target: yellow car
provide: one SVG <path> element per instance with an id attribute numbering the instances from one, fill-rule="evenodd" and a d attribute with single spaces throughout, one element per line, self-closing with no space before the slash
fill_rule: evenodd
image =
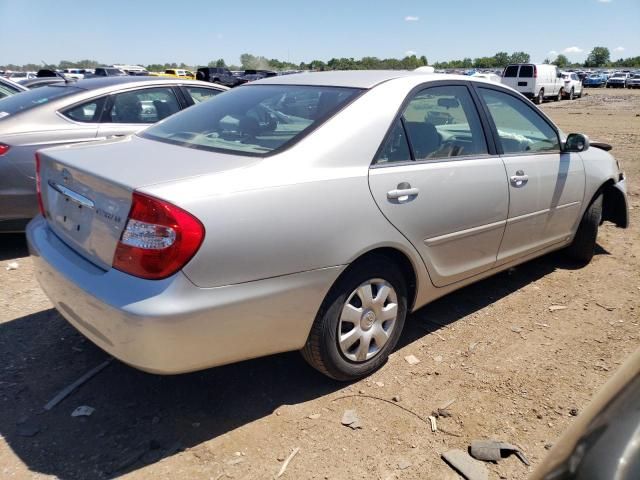
<path id="1" fill-rule="evenodd" d="M 157 76 L 163 76 L 175 78 L 191 79 L 195 79 L 195 75 L 193 72 L 183 69 L 167 69 L 162 73 L 154 73 L 150 75 Z"/>

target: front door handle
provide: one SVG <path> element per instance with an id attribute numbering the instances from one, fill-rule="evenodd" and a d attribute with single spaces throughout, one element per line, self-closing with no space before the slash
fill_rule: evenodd
<path id="1" fill-rule="evenodd" d="M 523 170 L 518 170 L 515 175 L 514 175 L 510 177 L 510 182 L 512 186 L 517 187 L 521 187 L 527 184 L 528 182 L 528 175 L 525 174 Z"/>
<path id="2" fill-rule="evenodd" d="M 408 182 L 403 182 L 398 184 L 397 188 L 388 192 L 387 193 L 387 198 L 391 200 L 395 200 L 404 201 L 409 200 L 410 197 L 414 197 L 418 195 L 419 189 L 411 186 Z"/>

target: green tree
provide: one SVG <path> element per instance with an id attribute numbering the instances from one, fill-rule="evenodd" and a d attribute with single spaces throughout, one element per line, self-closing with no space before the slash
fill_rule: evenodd
<path id="1" fill-rule="evenodd" d="M 606 65 L 610 62 L 610 53 L 608 48 L 604 47 L 594 47 L 588 56 L 585 62 L 585 67 L 602 67 Z"/>
<path id="2" fill-rule="evenodd" d="M 569 64 L 570 63 L 568 59 L 565 55 L 561 54 L 559 54 L 556 58 L 553 63 L 562 69 L 562 68 L 566 68 Z"/>
<path id="3" fill-rule="evenodd" d="M 528 63 L 530 60 L 530 56 L 528 53 L 524 52 L 513 52 L 511 56 L 510 55 L 509 63 Z"/>
<path id="4" fill-rule="evenodd" d="M 499 52 L 494 55 L 493 60 L 494 58 L 494 64 L 491 66 L 500 67 L 506 67 L 510 62 L 510 57 L 508 53 L 506 52 Z"/>
<path id="5" fill-rule="evenodd" d="M 428 61 L 426 56 L 422 55 L 421 57 L 420 55 L 420 61 L 423 67 L 428 65 Z"/>

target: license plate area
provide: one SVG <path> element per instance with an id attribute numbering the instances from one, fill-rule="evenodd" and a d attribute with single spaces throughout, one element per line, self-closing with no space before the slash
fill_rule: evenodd
<path id="1" fill-rule="evenodd" d="M 524 81 L 519 81 L 518 84 L 518 86 L 522 87 L 526 87 L 528 84 L 529 83 L 525 81 L 523 82 Z"/>
<path id="2" fill-rule="evenodd" d="M 54 186 L 50 184 L 49 207 L 49 211 L 52 217 L 53 222 L 70 237 L 81 243 L 87 238 L 94 215 L 94 210 L 87 202 L 78 200 L 72 195 L 67 195 Z"/>

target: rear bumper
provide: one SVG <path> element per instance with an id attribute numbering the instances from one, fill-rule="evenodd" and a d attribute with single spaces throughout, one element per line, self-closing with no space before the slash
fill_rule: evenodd
<path id="1" fill-rule="evenodd" d="M 198 288 L 181 273 L 160 281 L 153 281 L 136 278 L 113 269 L 105 272 L 78 255 L 56 236 L 42 217 L 38 216 L 27 226 L 27 238 L 37 278 L 42 288 L 58 310 L 75 328 L 101 348 L 126 363 L 145 371 L 163 374 L 183 373 L 270 354 L 302 348 L 322 300 L 344 267 L 332 267 L 246 283 L 214 288 Z"/>

